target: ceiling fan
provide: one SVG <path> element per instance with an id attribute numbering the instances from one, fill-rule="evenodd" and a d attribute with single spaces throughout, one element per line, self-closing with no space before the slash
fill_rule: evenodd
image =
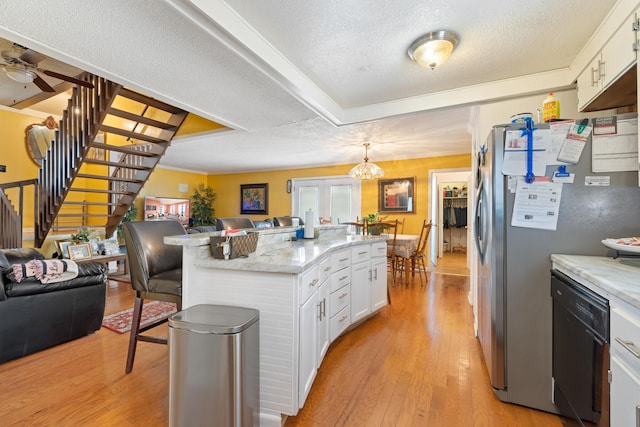
<path id="1" fill-rule="evenodd" d="M 4 63 L 3 70 L 10 79 L 22 83 L 33 83 L 41 90 L 45 92 L 57 92 L 54 88 L 41 77 L 38 72 L 54 78 L 90 88 L 95 87 L 91 83 L 69 76 L 64 75 L 53 71 L 39 68 L 37 64 L 47 57 L 37 52 L 14 43 L 12 49 L 8 50 L 2 50 L 1 55 Z"/>

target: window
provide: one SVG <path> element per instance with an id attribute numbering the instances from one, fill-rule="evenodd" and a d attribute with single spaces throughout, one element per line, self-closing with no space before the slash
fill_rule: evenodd
<path id="1" fill-rule="evenodd" d="M 361 186 L 360 181 L 347 177 L 333 177 L 329 178 L 294 179 L 293 182 L 292 215 L 305 219 L 305 214 L 310 208 L 314 213 L 314 221 L 316 225 L 320 223 L 320 220 L 329 221 L 333 224 L 355 221 L 356 217 L 361 215 Z"/>

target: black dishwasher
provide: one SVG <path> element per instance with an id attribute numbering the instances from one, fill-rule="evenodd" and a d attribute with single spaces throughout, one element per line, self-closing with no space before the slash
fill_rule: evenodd
<path id="1" fill-rule="evenodd" d="M 609 308 L 608 301 L 560 272 L 552 270 L 551 281 L 551 291 L 553 302 L 553 365 L 552 370 L 554 389 L 554 402 L 561 415 L 573 420 L 580 425 L 609 426 L 609 384 L 608 380 L 609 362 Z"/>

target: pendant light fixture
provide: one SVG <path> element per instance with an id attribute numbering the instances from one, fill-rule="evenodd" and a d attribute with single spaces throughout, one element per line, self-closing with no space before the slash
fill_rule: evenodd
<path id="1" fill-rule="evenodd" d="M 362 180 L 369 180 L 377 178 L 384 176 L 384 171 L 378 166 L 373 163 L 368 163 L 368 148 L 370 145 L 370 143 L 364 143 L 365 153 L 364 162 L 361 163 L 352 168 L 349 172 L 350 177 Z"/>
<path id="2" fill-rule="evenodd" d="M 455 48 L 459 40 L 457 35 L 453 32 L 445 30 L 437 30 L 429 33 L 420 37 L 413 42 L 408 49 L 407 53 L 410 58 L 423 67 L 433 69 L 445 61 L 450 55 Z"/>

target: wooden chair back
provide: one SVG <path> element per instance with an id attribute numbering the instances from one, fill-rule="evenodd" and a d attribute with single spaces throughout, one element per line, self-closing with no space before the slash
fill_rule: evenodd
<path id="1" fill-rule="evenodd" d="M 366 233 L 366 220 L 363 219 L 360 223 L 357 219 L 355 222 L 341 222 L 340 225 L 346 225 L 353 228 L 355 230 L 355 234 L 365 235 Z"/>
<path id="2" fill-rule="evenodd" d="M 414 254 L 414 257 L 424 256 L 424 254 L 428 240 L 429 235 L 432 227 L 432 222 L 427 223 L 426 219 L 425 219 L 422 226 L 420 236 L 417 244 L 416 251 Z"/>

